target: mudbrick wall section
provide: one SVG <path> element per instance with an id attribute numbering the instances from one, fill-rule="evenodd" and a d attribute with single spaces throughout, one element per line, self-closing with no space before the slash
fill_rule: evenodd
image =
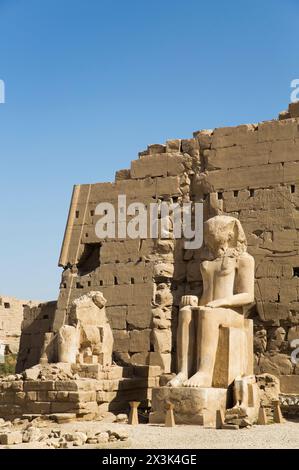
<path id="1" fill-rule="evenodd" d="M 290 361 L 291 341 L 299 336 L 299 104 L 291 104 L 288 111 L 280 114 L 279 119 L 248 125 L 195 132 L 192 139 L 170 140 L 163 144 L 151 145 L 132 162 L 130 169 L 117 171 L 115 182 L 75 186 L 59 263 L 63 271 L 57 308 L 42 332 L 55 331 L 67 320 L 71 301 L 93 289 L 102 291 L 107 300 L 107 313 L 114 333 L 114 359 L 119 365 L 136 364 L 160 365 L 167 374 L 175 367 L 176 329 L 180 298 L 185 294 L 200 295 L 202 286 L 199 264 L 203 256 L 203 250 L 185 250 L 183 241 L 171 239 L 118 239 L 100 240 L 95 233 L 95 225 L 100 216 L 96 215 L 96 206 L 101 202 L 111 202 L 117 207 L 118 195 L 126 195 L 128 205 L 132 202 L 141 202 L 148 206 L 152 202 L 202 202 L 204 206 L 204 219 L 223 213 L 239 218 L 246 233 L 249 253 L 254 256 L 256 264 L 256 304 L 249 313 L 255 323 L 255 363 L 257 373 L 269 372 L 278 376 L 299 375 L 299 367 Z M 23 349 L 31 352 L 32 344 L 28 335 Z M 30 365 L 24 359 L 22 367 Z"/>

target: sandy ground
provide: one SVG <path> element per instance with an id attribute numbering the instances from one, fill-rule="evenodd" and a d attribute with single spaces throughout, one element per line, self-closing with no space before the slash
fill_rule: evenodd
<path id="1" fill-rule="evenodd" d="M 51 424 L 49 428 L 60 428 L 64 432 L 79 430 L 86 432 L 90 431 L 95 432 L 110 430 L 125 430 L 129 435 L 129 441 L 122 442 L 112 446 L 106 445 L 106 448 L 123 448 L 125 447 L 133 449 L 186 449 L 190 448 L 203 449 L 273 449 L 278 448 L 289 449 L 294 448 L 299 449 L 299 422 L 293 422 L 289 421 L 282 424 L 275 424 L 264 426 L 254 426 L 250 429 L 238 430 L 221 430 L 209 429 L 198 426 L 177 426 L 173 428 L 168 428 L 158 425 L 141 424 L 136 426 L 130 426 L 126 424 L 107 423 L 102 422 L 86 422 L 68 423 L 60 425 Z M 9 446 L 11 448 L 47 448 L 44 443 L 34 443 Z M 48 426 L 41 429 L 47 431 Z M 2 448 L 8 446 L 0 446 Z"/>

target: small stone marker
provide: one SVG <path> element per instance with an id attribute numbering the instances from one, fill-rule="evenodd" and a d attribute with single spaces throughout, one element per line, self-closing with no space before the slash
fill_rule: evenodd
<path id="1" fill-rule="evenodd" d="M 284 422 L 284 420 L 281 411 L 280 404 L 278 400 L 273 400 L 274 409 L 274 413 L 273 415 L 275 424 L 276 423 L 280 423 L 280 424 Z"/>
<path id="2" fill-rule="evenodd" d="M 260 425 L 264 425 L 268 424 L 268 422 L 266 412 L 264 407 L 260 407 L 259 410 L 258 419 L 257 424 Z"/>
<path id="3" fill-rule="evenodd" d="M 165 427 L 174 427 L 175 425 L 174 414 L 173 410 L 174 408 L 174 404 L 167 402 L 166 405 L 166 410 L 165 423 Z"/>
<path id="4" fill-rule="evenodd" d="M 220 409 L 216 411 L 216 429 L 222 429 L 225 423 L 224 413 L 222 409 Z"/>
<path id="5" fill-rule="evenodd" d="M 140 404 L 140 402 L 134 401 L 130 402 L 129 403 L 131 408 L 130 411 L 129 417 L 128 424 L 132 425 L 136 425 L 139 424 L 138 415 L 138 407 Z"/>

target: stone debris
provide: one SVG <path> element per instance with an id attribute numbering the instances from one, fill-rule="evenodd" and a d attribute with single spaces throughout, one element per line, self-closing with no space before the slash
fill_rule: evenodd
<path id="1" fill-rule="evenodd" d="M 21 432 L 19 431 L 9 431 L 11 432 L 7 432 L 0 434 L 0 444 L 3 445 L 8 445 L 21 444 L 23 440 L 23 436 Z"/>
<path id="2" fill-rule="evenodd" d="M 52 448 L 64 448 L 81 447 L 87 444 L 99 445 L 103 444 L 107 444 L 111 442 L 124 441 L 128 440 L 129 435 L 126 431 L 121 429 L 115 430 L 109 429 L 105 431 L 95 432 L 87 431 L 86 433 L 78 430 L 65 432 L 58 428 L 47 429 L 42 432 L 38 427 L 30 425 L 24 428 L 24 425 L 20 430 L 15 430 L 12 428 L 4 432 L 3 429 L 0 433 L 0 445 L 8 445 L 29 444 L 33 446 L 41 441 L 44 446 Z"/>
<path id="3" fill-rule="evenodd" d="M 121 413 L 122 414 L 118 414 L 115 419 L 115 422 L 122 423 L 126 423 L 128 422 L 128 418 L 127 414 Z"/>

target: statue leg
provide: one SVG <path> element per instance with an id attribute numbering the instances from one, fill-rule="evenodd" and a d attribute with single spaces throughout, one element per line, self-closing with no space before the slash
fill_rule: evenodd
<path id="1" fill-rule="evenodd" d="M 179 314 L 179 318 L 177 336 L 177 347 L 178 373 L 167 385 L 171 387 L 175 387 L 182 386 L 185 381 L 187 380 L 190 367 L 190 353 L 189 355 L 190 344 L 192 341 L 192 332 L 190 326 L 192 315 L 191 306 L 186 306 L 181 308 Z"/>
<path id="2" fill-rule="evenodd" d="M 212 309 L 210 308 L 199 308 L 197 346 L 197 357 L 199 360 L 198 372 L 189 379 L 184 382 L 184 386 L 193 387 L 212 387 L 213 374 L 215 363 L 219 337 L 219 326 L 235 327 L 240 328 L 244 326 L 244 317 L 231 309 L 219 308 Z"/>
<path id="3" fill-rule="evenodd" d="M 198 371 L 189 379 L 184 382 L 184 386 L 191 387 L 211 387 L 214 367 L 219 337 L 219 325 L 221 324 L 221 320 L 215 315 L 212 309 L 200 309 L 199 312 L 197 338 L 197 357 L 199 361 Z"/>

